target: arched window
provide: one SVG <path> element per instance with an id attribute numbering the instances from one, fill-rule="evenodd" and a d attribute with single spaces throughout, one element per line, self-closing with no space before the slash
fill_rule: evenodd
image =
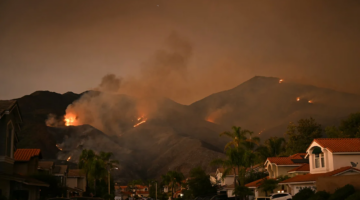
<path id="1" fill-rule="evenodd" d="M 321 166 L 321 168 L 325 167 L 324 156 L 324 155 L 320 147 L 314 147 L 313 152 L 312 150 L 312 154 L 314 154 L 314 167 L 316 168 L 320 168 Z"/>
<path id="2" fill-rule="evenodd" d="M 14 128 L 12 122 L 10 121 L 7 126 L 6 141 L 6 156 L 11 157 L 9 158 L 13 158 L 13 144 L 14 132 Z"/>

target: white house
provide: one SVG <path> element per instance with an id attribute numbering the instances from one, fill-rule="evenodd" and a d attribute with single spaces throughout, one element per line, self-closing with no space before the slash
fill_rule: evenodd
<path id="1" fill-rule="evenodd" d="M 319 139 L 315 139 L 308 148 L 307 151 L 306 157 L 309 158 L 309 166 L 308 166 L 310 173 L 303 175 L 297 175 L 291 178 L 281 182 L 280 184 L 285 185 L 290 193 L 294 196 L 301 189 L 305 187 L 309 187 L 316 190 L 316 182 L 319 178 L 324 177 L 340 176 L 349 175 L 360 174 L 359 164 L 360 160 L 360 138 L 323 138 Z"/>
<path id="2" fill-rule="evenodd" d="M 265 168 L 268 172 L 269 176 L 265 178 L 266 179 L 276 179 L 282 176 L 294 176 L 298 174 L 309 173 L 307 172 L 306 171 L 306 165 L 308 165 L 309 160 L 305 158 L 306 154 L 307 153 L 299 153 L 286 157 L 268 157 L 264 164 Z M 265 192 L 258 188 L 261 186 L 261 185 L 264 179 L 259 179 L 253 182 L 246 184 L 245 186 L 253 190 L 254 192 L 254 197 L 256 198 L 260 196 L 265 196 Z M 282 185 L 275 189 L 277 190 L 275 191 L 282 190 L 283 190 Z"/>

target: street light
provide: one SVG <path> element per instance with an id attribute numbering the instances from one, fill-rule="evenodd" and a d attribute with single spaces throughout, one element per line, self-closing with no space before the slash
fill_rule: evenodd
<path id="1" fill-rule="evenodd" d="M 108 193 L 110 196 L 110 171 L 113 169 L 118 170 L 118 167 L 113 167 L 115 168 L 109 168 L 108 171 Z"/>
<path id="2" fill-rule="evenodd" d="M 155 200 L 157 200 L 157 182 L 158 181 L 153 181 L 153 184 L 155 182 L 155 198 L 156 196 Z"/>

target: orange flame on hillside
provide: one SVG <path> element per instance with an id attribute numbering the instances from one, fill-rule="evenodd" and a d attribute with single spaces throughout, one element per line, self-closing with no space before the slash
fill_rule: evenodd
<path id="1" fill-rule="evenodd" d="M 297 101 L 300 101 L 300 97 L 297 97 Z"/>
<path id="2" fill-rule="evenodd" d="M 147 119 L 143 114 L 142 116 L 137 118 L 138 123 L 137 123 L 132 127 L 136 127 L 146 122 L 147 120 Z"/>
<path id="3" fill-rule="evenodd" d="M 64 117 L 65 126 L 71 126 L 76 125 L 76 120 L 77 118 L 75 114 L 71 113 L 67 113 Z"/>
<path id="4" fill-rule="evenodd" d="M 312 104 L 314 102 L 311 100 L 309 100 L 308 103 Z"/>
<path id="5" fill-rule="evenodd" d="M 71 158 L 71 157 L 70 155 L 67 159 L 68 162 Z"/>
<path id="6" fill-rule="evenodd" d="M 279 83 L 282 83 L 283 81 L 283 79 L 281 79 L 280 78 Z"/>
<path id="7" fill-rule="evenodd" d="M 63 150 L 58 143 L 57 145 L 56 143 L 56 147 L 61 151 Z"/>

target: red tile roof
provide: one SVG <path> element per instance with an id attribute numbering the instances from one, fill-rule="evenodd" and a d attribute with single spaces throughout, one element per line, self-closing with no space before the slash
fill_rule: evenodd
<path id="1" fill-rule="evenodd" d="M 319 139 L 314 139 L 314 142 L 318 142 L 317 143 L 324 148 L 327 148 L 329 151 L 334 152 L 360 152 L 360 138 L 321 138 Z"/>
<path id="2" fill-rule="evenodd" d="M 68 177 L 85 177 L 85 174 L 82 170 L 78 169 L 69 169 L 68 173 Z"/>
<path id="3" fill-rule="evenodd" d="M 302 165 L 293 169 L 288 171 L 288 173 L 295 172 L 306 172 L 310 171 L 309 164 L 306 163 Z"/>
<path id="4" fill-rule="evenodd" d="M 266 177 L 261 179 L 258 179 L 258 180 L 245 184 L 245 187 L 257 188 L 258 187 L 262 184 L 262 181 L 269 178 L 269 176 Z"/>
<path id="5" fill-rule="evenodd" d="M 304 159 L 304 158 L 306 155 L 306 153 L 299 153 L 289 156 L 290 158 L 295 159 Z"/>
<path id="6" fill-rule="evenodd" d="M 359 169 L 348 166 L 349 167 L 343 167 L 338 169 L 331 172 L 324 173 L 314 174 L 298 175 L 289 179 L 285 180 L 279 183 L 285 183 L 302 182 L 308 182 L 315 181 L 320 177 L 326 177 L 333 176 L 342 172 L 344 172 L 348 170 L 355 170 L 360 172 L 360 170 Z"/>
<path id="7" fill-rule="evenodd" d="M 306 153 L 299 153 L 292 155 L 288 157 L 271 157 L 267 158 L 267 161 L 274 163 L 278 165 L 300 165 L 304 163 L 296 163 L 292 161 L 295 160 L 300 160 L 304 159 L 304 156 L 306 156 Z"/>
<path id="8" fill-rule="evenodd" d="M 14 160 L 17 161 L 29 161 L 32 157 L 36 156 L 40 156 L 41 150 L 39 149 L 17 149 L 14 154 Z"/>

